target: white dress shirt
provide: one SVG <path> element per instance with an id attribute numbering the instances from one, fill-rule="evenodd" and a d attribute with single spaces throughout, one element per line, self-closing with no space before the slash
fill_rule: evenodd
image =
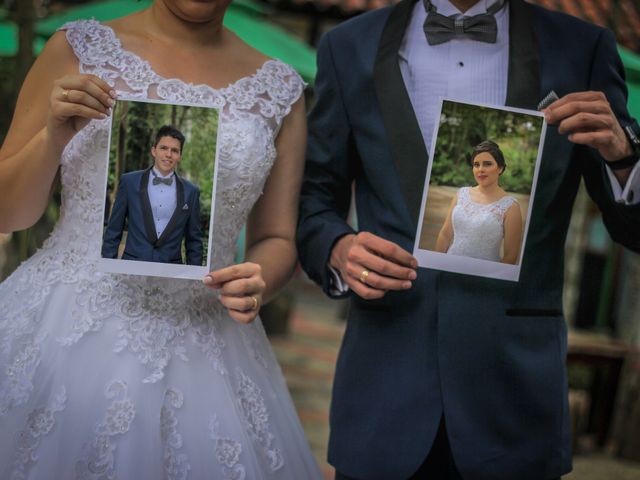
<path id="1" fill-rule="evenodd" d="M 148 195 L 150 203 L 157 236 L 159 238 L 170 220 L 175 210 L 177 202 L 176 185 L 176 178 L 172 178 L 171 185 L 166 185 L 162 183 L 153 184 L 153 180 L 156 176 L 162 178 L 169 178 L 174 177 L 174 172 L 164 177 L 154 166 L 148 180 Z"/>

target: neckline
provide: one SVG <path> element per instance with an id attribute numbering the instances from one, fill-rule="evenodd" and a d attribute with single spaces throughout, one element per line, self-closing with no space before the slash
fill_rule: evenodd
<path id="1" fill-rule="evenodd" d="M 89 25 L 97 28 L 102 29 L 108 33 L 110 39 L 117 48 L 116 54 L 127 55 L 146 68 L 157 80 L 158 84 L 166 82 L 178 82 L 191 89 L 206 89 L 223 96 L 229 91 L 234 90 L 241 82 L 250 81 L 260 76 L 267 67 L 272 64 L 283 64 L 277 59 L 269 58 L 259 66 L 251 73 L 241 77 L 231 82 L 227 86 L 217 88 L 205 83 L 198 83 L 188 82 L 177 77 L 166 77 L 158 74 L 149 62 L 136 53 L 123 48 L 122 42 L 113 28 L 94 19 L 84 21 Z"/>
<path id="2" fill-rule="evenodd" d="M 490 203 L 484 204 L 476 201 L 472 199 L 470 192 L 471 192 L 472 187 L 466 187 L 466 196 L 468 200 L 472 203 L 476 205 L 483 206 L 491 206 L 496 204 L 500 202 L 506 198 L 510 197 L 506 192 L 504 196 L 503 196 L 497 200 Z"/>

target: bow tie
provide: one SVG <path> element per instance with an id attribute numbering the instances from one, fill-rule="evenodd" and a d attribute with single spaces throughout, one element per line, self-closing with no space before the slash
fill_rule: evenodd
<path id="1" fill-rule="evenodd" d="M 427 40 L 430 45 L 436 45 L 444 43 L 456 38 L 466 38 L 477 41 L 488 43 L 495 43 L 497 38 L 497 25 L 494 14 L 505 6 L 505 0 L 498 0 L 488 8 L 486 13 L 470 16 L 464 16 L 456 18 L 450 17 L 437 13 L 436 8 L 429 0 L 424 0 L 424 5 L 427 12 L 427 17 L 424 24 L 424 29 Z"/>
<path id="2" fill-rule="evenodd" d="M 152 183 L 153 185 L 164 184 L 169 186 L 172 184 L 173 180 L 173 176 L 172 176 L 165 178 L 160 177 L 154 174 L 154 179 L 153 177 Z"/>

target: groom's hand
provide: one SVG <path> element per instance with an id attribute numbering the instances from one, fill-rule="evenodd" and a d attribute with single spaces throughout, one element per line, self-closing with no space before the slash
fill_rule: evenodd
<path id="1" fill-rule="evenodd" d="M 337 241 L 331 253 L 330 263 L 331 267 L 339 271 L 343 280 L 356 294 L 365 299 L 375 299 L 383 297 L 388 290 L 405 290 L 411 288 L 412 282 L 416 277 L 417 260 L 410 253 L 393 243 L 367 232 L 361 232 L 356 235 L 352 234 L 346 235 Z"/>

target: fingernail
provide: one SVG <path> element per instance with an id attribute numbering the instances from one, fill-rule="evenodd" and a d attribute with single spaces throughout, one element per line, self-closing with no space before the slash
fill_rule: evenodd
<path id="1" fill-rule="evenodd" d="M 113 109 L 109 108 L 107 110 L 107 115 L 111 116 L 110 115 L 112 114 L 112 110 Z"/>
<path id="2" fill-rule="evenodd" d="M 418 263 L 416 259 L 413 259 L 411 263 L 411 267 L 414 269 L 416 269 L 418 267 Z"/>
<path id="3" fill-rule="evenodd" d="M 107 115 L 103 113 L 99 113 L 98 117 L 101 119 L 106 119 L 107 117 Z"/>
<path id="4" fill-rule="evenodd" d="M 115 104 L 115 100 L 111 98 L 110 97 L 107 101 L 110 107 L 113 107 Z"/>
<path id="5" fill-rule="evenodd" d="M 402 287 L 405 289 L 407 289 L 411 288 L 412 284 L 411 282 L 403 282 Z"/>
<path id="6" fill-rule="evenodd" d="M 117 92 L 115 90 L 111 90 L 110 89 L 109 94 L 113 99 L 117 99 Z"/>
<path id="7" fill-rule="evenodd" d="M 417 277 L 417 273 L 414 271 L 410 271 L 408 276 L 409 280 L 415 280 Z"/>
<path id="8" fill-rule="evenodd" d="M 205 276 L 202 281 L 206 285 L 210 285 L 214 283 L 213 279 L 209 276 Z"/>

